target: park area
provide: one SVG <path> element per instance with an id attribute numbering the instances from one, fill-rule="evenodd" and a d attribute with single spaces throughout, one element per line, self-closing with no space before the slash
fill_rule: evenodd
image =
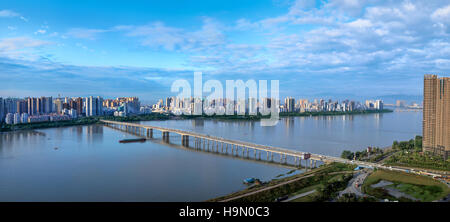
<path id="1" fill-rule="evenodd" d="M 427 202 L 441 199 L 450 194 L 450 188 L 446 185 L 429 177 L 418 175 L 409 174 L 401 172 L 377 170 L 370 175 L 366 179 L 362 187 L 363 192 L 374 197 L 381 199 L 387 199 L 391 201 L 418 201 Z"/>

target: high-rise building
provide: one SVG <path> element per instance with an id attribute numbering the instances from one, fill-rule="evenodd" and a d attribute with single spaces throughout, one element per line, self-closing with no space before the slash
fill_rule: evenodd
<path id="1" fill-rule="evenodd" d="M 382 100 L 376 100 L 375 103 L 375 109 L 379 110 L 383 110 L 384 109 L 383 102 Z"/>
<path id="2" fill-rule="evenodd" d="M 27 100 L 20 100 L 16 102 L 17 109 L 16 107 L 17 113 L 23 114 L 21 113 L 27 113 L 28 111 L 28 109 Z"/>
<path id="3" fill-rule="evenodd" d="M 257 105 L 257 99 L 255 98 L 249 98 L 248 100 L 248 104 L 249 106 L 248 111 L 249 115 L 256 115 L 258 110 Z"/>
<path id="4" fill-rule="evenodd" d="M 52 113 L 53 111 L 53 101 L 52 97 L 43 97 L 41 98 L 43 102 L 43 109 L 44 113 L 49 114 L 47 113 Z"/>
<path id="5" fill-rule="evenodd" d="M 61 114 L 63 107 L 63 100 L 61 98 L 57 98 L 53 101 L 55 109 L 54 111 L 59 114 Z"/>
<path id="6" fill-rule="evenodd" d="M 291 97 L 287 97 L 286 99 L 285 97 L 285 107 L 287 112 L 294 112 L 295 110 L 294 111 L 295 107 L 295 99 Z"/>
<path id="7" fill-rule="evenodd" d="M 19 113 L 15 113 L 13 117 L 13 122 L 14 124 L 18 124 L 21 123 L 21 117 L 20 119 L 21 115 Z"/>
<path id="8" fill-rule="evenodd" d="M 446 77 L 438 78 L 438 75 L 424 75 L 424 90 L 423 113 L 423 151 L 435 154 L 440 155 L 447 159 L 450 152 L 450 78 Z"/>
<path id="9" fill-rule="evenodd" d="M 86 116 L 96 116 L 103 115 L 103 98 L 98 96 L 97 98 L 90 96 L 91 97 L 86 97 L 86 106 L 85 104 L 86 112 Z"/>
<path id="10" fill-rule="evenodd" d="M 4 121 L 5 113 L 4 101 L 2 97 L 0 97 L 0 123 L 2 123 Z"/>
<path id="11" fill-rule="evenodd" d="M 80 97 L 73 99 L 74 103 L 72 107 L 72 108 L 76 110 L 78 116 L 80 116 L 83 112 L 83 99 Z"/>
<path id="12" fill-rule="evenodd" d="M 27 123 L 28 121 L 28 113 L 22 113 L 21 116 L 21 122 L 23 123 Z"/>
<path id="13" fill-rule="evenodd" d="M 5 123 L 8 124 L 13 124 L 14 122 L 14 115 L 11 113 L 7 113 L 7 114 L 5 118 Z"/>
<path id="14" fill-rule="evenodd" d="M 32 116 L 38 114 L 38 109 L 37 111 L 38 106 L 37 104 L 38 102 L 36 98 L 28 98 L 27 100 L 28 110 L 27 108 L 28 112 L 27 113 Z"/>

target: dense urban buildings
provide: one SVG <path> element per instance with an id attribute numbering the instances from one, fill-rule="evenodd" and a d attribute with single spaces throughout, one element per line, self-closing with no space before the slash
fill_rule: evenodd
<path id="1" fill-rule="evenodd" d="M 57 98 L 47 97 L 43 97 L 37 98 L 33 97 L 21 98 L 4 98 L 0 97 L 0 123 L 4 122 L 8 124 L 31 123 L 35 122 L 54 121 L 75 119 L 80 117 L 101 116 L 107 115 L 124 116 L 133 115 L 143 113 L 149 113 L 153 111 L 151 107 L 143 106 L 142 108 L 138 97 L 121 97 L 114 99 L 104 99 L 100 96 L 79 97 L 75 97 L 71 98 L 58 96 Z"/>
<path id="2" fill-rule="evenodd" d="M 138 97 L 119 97 L 115 99 L 103 99 L 101 96 L 77 97 L 72 98 L 59 96 L 55 98 L 49 97 L 39 97 L 41 98 L 28 97 L 23 99 L 19 98 L 0 98 L 0 121 L 9 124 L 29 123 L 36 122 L 65 120 L 83 117 L 110 115 L 125 117 L 124 116 L 149 113 L 154 112 L 167 112 L 177 114 L 201 115 L 211 113 L 233 115 L 255 115 L 258 113 L 265 115 L 269 114 L 272 108 L 278 109 L 279 112 L 321 112 L 325 111 L 338 112 L 345 112 L 359 110 L 383 110 L 383 102 L 380 100 L 366 100 L 364 104 L 354 101 L 345 100 L 341 102 L 321 99 L 312 101 L 305 99 L 296 100 L 292 97 L 285 98 L 282 105 L 279 100 L 271 98 L 264 98 L 260 100 L 253 98 L 235 100 L 225 99 L 187 98 L 169 97 L 165 99 L 161 99 L 154 105 L 141 105 Z"/>
<path id="3" fill-rule="evenodd" d="M 279 100 L 271 98 L 264 98 L 260 100 L 255 98 L 241 99 L 236 101 L 227 99 L 207 99 L 195 98 L 180 99 L 176 97 L 170 97 L 165 99 L 166 103 L 163 99 L 161 99 L 151 107 L 154 112 L 159 112 L 186 113 L 196 115 L 201 115 L 203 110 L 204 113 L 208 113 L 212 110 L 216 111 L 219 107 L 223 109 L 223 113 L 230 115 L 236 114 L 241 115 L 247 114 L 250 115 L 256 115 L 257 113 L 268 114 L 273 105 L 280 112 L 296 112 L 300 113 L 307 112 L 348 112 L 360 110 L 384 110 L 383 100 L 366 100 L 365 104 L 355 101 L 344 100 L 343 102 L 322 99 L 311 101 L 307 99 L 299 99 L 296 104 L 295 98 L 291 97 L 285 98 L 282 105 Z"/>
<path id="4" fill-rule="evenodd" d="M 438 78 L 438 75 L 424 75 L 424 90 L 423 113 L 423 147 L 424 151 L 443 156 L 447 159 L 450 152 L 450 78 L 446 77 Z"/>

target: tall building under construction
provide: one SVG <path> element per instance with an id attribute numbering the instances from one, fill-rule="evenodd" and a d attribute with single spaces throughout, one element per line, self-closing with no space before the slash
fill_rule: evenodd
<path id="1" fill-rule="evenodd" d="M 440 155 L 447 159 L 450 153 L 450 77 L 442 77 L 440 78 L 436 75 L 424 75 L 424 90 L 423 113 L 423 150 L 437 155 Z"/>

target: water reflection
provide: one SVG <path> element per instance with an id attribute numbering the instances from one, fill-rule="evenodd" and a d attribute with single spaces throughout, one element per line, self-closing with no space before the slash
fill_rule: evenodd
<path id="1" fill-rule="evenodd" d="M 178 145 L 161 144 L 158 140 L 144 143 L 119 144 L 117 140 L 134 137 L 132 135 L 98 125 L 80 126 L 0 133 L 0 201 L 199 201 L 236 191 L 245 187 L 241 181 L 249 176 L 268 180 L 289 170 L 276 165 L 268 165 L 257 162 L 184 149 Z M 274 127 L 261 127 L 258 121 L 179 120 L 143 122 L 144 124 L 195 131 L 204 134 L 310 152 L 338 156 L 344 149 L 361 150 L 368 146 L 388 146 L 395 140 L 408 140 L 421 133 L 422 113 L 410 112 L 400 112 L 373 115 L 296 117 L 284 118 Z M 180 143 L 180 137 L 170 136 L 173 142 Z M 154 131 L 154 137 L 161 137 L 160 132 Z"/>

